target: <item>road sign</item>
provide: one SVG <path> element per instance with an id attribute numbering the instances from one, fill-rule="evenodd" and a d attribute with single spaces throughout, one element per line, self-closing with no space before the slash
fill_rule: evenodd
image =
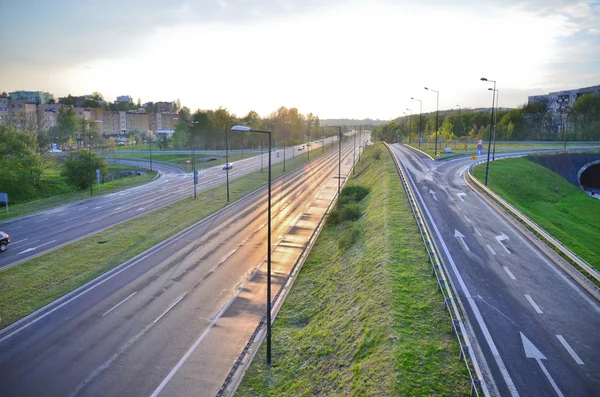
<path id="1" fill-rule="evenodd" d="M 482 140 L 478 140 L 478 145 L 482 145 L 483 141 Z"/>
<path id="2" fill-rule="evenodd" d="M 477 161 L 477 156 L 475 155 L 474 155 L 470 158 L 475 161 L 476 159 Z"/>
<path id="3" fill-rule="evenodd" d="M 101 174 L 100 169 L 96 169 L 96 176 L 98 185 L 100 185 Z"/>
<path id="4" fill-rule="evenodd" d="M 440 157 L 440 152 L 437 152 L 436 155 L 436 157 Z"/>
<path id="5" fill-rule="evenodd" d="M 197 185 L 198 183 L 198 171 L 196 171 L 198 170 L 194 171 L 194 184 Z"/>

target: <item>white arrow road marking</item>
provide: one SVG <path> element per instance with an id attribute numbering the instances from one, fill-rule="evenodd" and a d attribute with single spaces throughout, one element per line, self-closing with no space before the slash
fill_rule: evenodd
<path id="1" fill-rule="evenodd" d="M 543 312 L 540 308 L 534 301 L 531 297 L 530 295 L 526 294 L 525 295 L 526 298 L 533 307 L 538 314 L 543 314 Z"/>
<path id="2" fill-rule="evenodd" d="M 438 202 L 437 196 L 436 198 L 436 193 L 432 190 L 430 188 L 429 193 L 432 195 L 436 202 L 437 200 Z"/>
<path id="3" fill-rule="evenodd" d="M 503 241 L 508 241 L 509 239 L 509 237 L 504 234 L 502 234 L 500 235 L 495 237 L 495 238 L 498 242 L 506 251 L 506 252 L 510 254 L 511 253 L 502 242 Z"/>
<path id="4" fill-rule="evenodd" d="M 455 194 L 462 200 L 460 201 L 463 201 L 464 203 L 465 199 L 464 201 L 463 196 L 466 196 L 466 193 L 461 193 L 463 192 Z"/>
<path id="5" fill-rule="evenodd" d="M 559 397 L 564 397 L 563 393 L 560 390 L 556 384 L 543 364 L 541 360 L 546 360 L 546 358 L 521 331 L 520 333 L 526 357 L 535 359 L 538 364 L 551 384 L 554 390 Z"/>
<path id="6" fill-rule="evenodd" d="M 455 237 L 459 238 L 462 243 L 467 251 L 471 251 L 470 250 L 466 244 L 466 243 L 464 240 L 465 236 L 459 232 L 459 231 L 455 229 L 455 232 L 454 237 Z"/>
<path id="7" fill-rule="evenodd" d="M 17 255 L 18 255 L 32 251 L 37 249 L 38 248 L 48 244 L 50 244 L 56 241 L 57 240 L 53 240 L 51 241 L 38 246 L 24 250 L 24 251 L 17 253 Z"/>
<path id="8" fill-rule="evenodd" d="M 508 267 L 505 266 L 503 267 L 506 272 L 512 280 L 516 280 L 516 278 L 513 274 Z"/>
<path id="9" fill-rule="evenodd" d="M 557 339 L 558 338 L 561 343 L 573 358 L 576 362 L 576 363 L 580 365 L 584 365 L 584 363 L 563 337 L 560 335 L 556 335 Z"/>

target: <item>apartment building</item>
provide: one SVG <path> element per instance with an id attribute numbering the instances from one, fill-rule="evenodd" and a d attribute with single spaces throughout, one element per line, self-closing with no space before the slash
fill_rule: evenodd
<path id="1" fill-rule="evenodd" d="M 47 92 L 37 91 L 16 91 L 14 92 L 10 92 L 9 96 L 11 100 L 21 100 L 25 101 L 34 102 L 38 105 L 41 104 L 48 104 L 51 99 L 55 99 L 53 95 Z"/>
<path id="2" fill-rule="evenodd" d="M 7 96 L 0 95 L 0 123 L 6 120 L 6 119 L 8 115 L 8 103 L 9 97 Z"/>
<path id="3" fill-rule="evenodd" d="M 564 111 L 571 107 L 576 100 L 583 95 L 588 93 L 600 95 L 600 85 L 569 90 L 565 90 L 556 92 L 552 92 L 546 95 L 528 96 L 528 102 L 537 102 L 548 101 L 550 110 L 559 112 Z"/>
<path id="4" fill-rule="evenodd" d="M 131 96 L 127 95 L 122 95 L 124 96 L 118 96 L 115 102 L 116 104 L 123 103 L 131 103 L 133 102 L 133 98 Z"/>
<path id="5" fill-rule="evenodd" d="M 59 111 L 63 104 L 42 104 L 37 106 L 36 113 L 38 126 L 41 130 L 45 131 L 49 130 L 57 124 Z"/>
<path id="6" fill-rule="evenodd" d="M 6 102 L 7 111 L 3 117 L 3 122 L 13 122 L 21 128 L 37 128 L 37 122 L 36 103 L 31 101 L 23 100 L 14 100 L 8 99 Z"/>
<path id="7" fill-rule="evenodd" d="M 156 113 L 151 115 L 150 120 L 150 126 L 151 130 L 155 132 L 166 131 L 173 131 L 178 121 L 178 115 L 174 113 L 167 112 L 163 113 Z"/>
<path id="8" fill-rule="evenodd" d="M 155 105 L 156 113 L 171 113 L 172 111 L 172 103 L 170 102 L 156 102 Z"/>

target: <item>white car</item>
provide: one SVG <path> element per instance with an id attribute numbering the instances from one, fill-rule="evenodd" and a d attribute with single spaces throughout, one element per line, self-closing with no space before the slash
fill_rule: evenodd
<path id="1" fill-rule="evenodd" d="M 223 168 L 223 170 L 225 170 L 232 169 L 233 167 L 233 163 L 226 163 Z"/>

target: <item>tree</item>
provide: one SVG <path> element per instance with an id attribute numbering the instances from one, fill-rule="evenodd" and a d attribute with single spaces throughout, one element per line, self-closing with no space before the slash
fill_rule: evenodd
<path id="1" fill-rule="evenodd" d="M 70 93 L 68 96 L 63 98 L 59 98 L 59 103 L 62 104 L 70 106 L 75 106 L 76 104 L 77 98 L 73 97 Z"/>
<path id="2" fill-rule="evenodd" d="M 58 140 L 58 143 L 64 143 L 71 139 L 75 139 L 76 135 L 77 127 L 77 116 L 73 108 L 64 106 L 59 109 L 59 112 L 57 118 L 57 122 L 55 127 L 52 132 L 52 135 L 56 136 Z"/>
<path id="3" fill-rule="evenodd" d="M 102 107 L 97 101 L 93 99 L 88 98 L 83 101 L 81 106 L 85 108 L 100 108 Z"/>
<path id="4" fill-rule="evenodd" d="M 70 153 L 63 164 L 63 169 L 61 174 L 65 177 L 68 183 L 77 189 L 82 190 L 87 189 L 95 177 L 96 169 L 100 169 L 100 173 L 102 177 L 106 176 L 107 170 L 107 165 L 103 158 L 94 153 L 84 149 L 80 149 Z"/>
<path id="5" fill-rule="evenodd" d="M 160 150 L 166 150 L 168 147 L 168 139 L 167 134 L 160 134 L 160 137 L 158 142 L 158 146 Z"/>
<path id="6" fill-rule="evenodd" d="M 443 138 L 447 148 L 451 141 L 456 139 L 456 135 L 453 132 L 454 127 L 449 118 L 446 118 L 444 121 L 440 130 L 440 134 Z"/>
<path id="7" fill-rule="evenodd" d="M 103 96 L 100 92 L 96 91 L 95 91 L 91 94 L 91 98 L 97 101 L 104 101 L 104 97 Z"/>
<path id="8" fill-rule="evenodd" d="M 43 171 L 41 165 L 41 156 L 35 152 L 36 142 L 35 134 L 26 131 L 18 130 L 15 126 L 3 124 L 0 124 L 0 191 L 8 193 L 11 201 L 16 202 L 25 200 L 32 196 L 34 191 L 34 185 L 39 184 L 39 179 Z"/>
<path id="9" fill-rule="evenodd" d="M 585 140 L 600 140 L 600 96 L 592 94 L 584 94 L 576 100 L 569 112 L 569 116 L 575 128 L 575 133 L 578 139 Z"/>

